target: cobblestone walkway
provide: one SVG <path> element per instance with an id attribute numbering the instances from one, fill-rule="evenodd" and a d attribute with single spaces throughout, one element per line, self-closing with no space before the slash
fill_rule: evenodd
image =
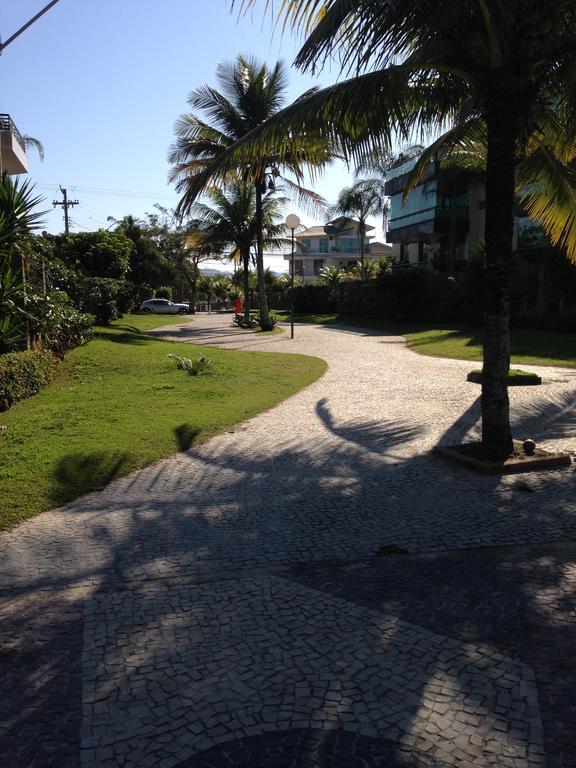
<path id="1" fill-rule="evenodd" d="M 576 498 L 573 469 L 506 478 L 484 478 L 430 456 L 432 446 L 478 435 L 479 389 L 464 380 L 471 363 L 421 357 L 407 350 L 399 337 L 332 327 L 297 326 L 294 342 L 285 334 L 261 337 L 229 328 L 229 316 L 198 316 L 192 325 L 156 333 L 194 343 L 318 355 L 330 363 L 324 378 L 283 403 L 203 445 L 134 474 L 65 507 L 44 514 L 0 538 L 0 766 L 228 768 L 476 767 L 530 768 L 576 766 Z M 574 450 L 576 371 L 536 369 L 544 377 L 543 387 L 511 389 L 515 433 L 555 449 Z"/>

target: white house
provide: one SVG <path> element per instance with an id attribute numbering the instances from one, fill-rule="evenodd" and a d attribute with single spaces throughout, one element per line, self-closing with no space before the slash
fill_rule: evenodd
<path id="1" fill-rule="evenodd" d="M 346 270 L 352 269 L 359 262 L 360 254 L 359 221 L 346 217 L 340 217 L 323 225 L 311 227 L 295 235 L 295 249 L 294 274 L 306 280 L 318 279 L 322 267 L 334 266 Z M 375 235 L 365 234 L 365 259 L 377 259 L 392 254 L 392 248 L 386 244 L 371 240 Z M 375 229 L 372 225 L 366 225 L 367 233 Z M 290 263 L 291 253 L 283 257 Z"/>

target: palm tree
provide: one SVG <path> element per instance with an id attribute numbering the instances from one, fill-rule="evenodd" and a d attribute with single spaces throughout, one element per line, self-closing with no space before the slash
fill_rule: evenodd
<path id="1" fill-rule="evenodd" d="M 352 186 L 342 189 L 338 197 L 336 204 L 332 210 L 332 215 L 354 216 L 358 221 L 358 234 L 360 241 L 361 280 L 365 281 L 366 277 L 365 264 L 365 240 L 367 228 L 367 219 L 371 216 L 383 216 L 387 206 L 383 182 L 375 179 L 369 179 L 359 180 Z"/>
<path id="2" fill-rule="evenodd" d="M 565 247 L 572 259 L 576 261 L 576 180 L 572 162 L 576 157 L 573 114 L 576 106 L 573 65 L 576 48 L 576 9 L 572 0 L 464 0 L 458 3 L 447 0 L 351 0 L 285 0 L 280 9 L 292 26 L 308 34 L 295 62 L 306 71 L 339 54 L 342 68 L 356 76 L 313 94 L 281 111 L 270 124 L 248 137 L 234 152 L 238 159 L 257 146 L 263 153 L 287 132 L 312 134 L 339 141 L 347 158 L 361 158 L 377 145 L 389 152 L 398 137 L 409 142 L 414 136 L 441 135 L 432 145 L 432 152 L 465 143 L 484 131 L 486 138 L 486 248 L 483 385 L 482 390 L 482 442 L 485 455 L 500 460 L 513 450 L 506 379 L 509 367 L 509 312 L 512 256 L 513 210 L 519 161 L 530 149 L 531 161 L 524 164 L 522 180 L 529 200 L 555 243 Z M 248 9 L 256 0 L 237 0 L 236 4 Z M 553 158 L 546 147 L 546 138 L 556 151 Z"/>
<path id="3" fill-rule="evenodd" d="M 265 330 L 271 329 L 264 279 L 263 246 L 263 198 L 276 188 L 276 182 L 282 173 L 285 186 L 296 195 L 301 204 L 318 208 L 325 204 L 320 196 L 302 186 L 304 168 L 321 169 L 331 158 L 326 142 L 299 139 L 297 152 L 291 150 L 291 136 L 281 138 L 282 149 L 281 154 L 275 146 L 246 162 L 230 161 L 227 153 L 237 142 L 278 112 L 284 103 L 287 85 L 287 71 L 282 61 L 270 67 L 252 58 L 238 56 L 234 62 L 220 64 L 216 73 L 221 91 L 205 85 L 192 92 L 188 100 L 190 107 L 205 114 L 208 121 L 203 121 L 195 114 L 187 114 L 180 117 L 175 128 L 177 138 L 169 153 L 169 162 L 174 166 L 170 179 L 177 182 L 177 189 L 184 193 L 178 208 L 185 213 L 201 193 L 216 183 L 225 183 L 231 173 L 241 172 L 244 181 L 253 185 L 255 193 L 256 241 L 256 260 L 261 321 Z"/>
<path id="4" fill-rule="evenodd" d="M 214 187 L 206 191 L 207 203 L 193 203 L 190 208 L 191 221 L 190 225 L 193 230 L 196 245 L 230 260 L 238 258 L 243 268 L 244 316 L 247 321 L 250 315 L 250 267 L 251 251 L 257 240 L 260 231 L 263 244 L 272 248 L 281 244 L 285 226 L 278 222 L 281 209 L 287 199 L 267 194 L 261 200 L 262 209 L 260 223 L 257 219 L 257 193 L 254 185 L 235 179 L 224 190 Z M 262 290 L 259 282 L 258 291 Z"/>

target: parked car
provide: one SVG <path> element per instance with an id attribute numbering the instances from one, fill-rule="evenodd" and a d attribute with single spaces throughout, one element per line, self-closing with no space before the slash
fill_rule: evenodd
<path id="1" fill-rule="evenodd" d="M 189 306 L 185 304 L 174 303 L 166 299 L 150 299 L 142 302 L 139 307 L 139 311 L 146 313 L 171 314 L 185 314 L 189 312 Z"/>

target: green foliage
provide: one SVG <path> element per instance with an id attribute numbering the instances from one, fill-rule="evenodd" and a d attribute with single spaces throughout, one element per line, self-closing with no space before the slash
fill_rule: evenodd
<path id="1" fill-rule="evenodd" d="M 300 313 L 327 313 L 333 310 L 333 302 L 330 290 L 327 285 L 320 283 L 304 283 L 294 287 L 294 302 L 295 310 Z"/>
<path id="2" fill-rule="evenodd" d="M 5 411 L 15 403 L 33 395 L 37 393 L 53 379 L 55 374 L 55 359 L 49 351 L 36 351 L 15 352 L 0 356 L 0 411 Z"/>
<path id="3" fill-rule="evenodd" d="M 130 262 L 135 253 L 135 245 L 123 232 L 111 232 L 103 230 L 95 232 L 84 232 L 57 236 L 53 238 L 56 256 L 62 260 L 67 266 L 83 274 L 94 277 L 101 277 L 117 279 L 125 279 L 130 268 Z"/>
<path id="4" fill-rule="evenodd" d="M 135 244 L 129 256 L 129 268 L 126 276 L 128 281 L 138 286 L 146 285 L 155 288 L 172 283 L 176 274 L 175 268 L 166 257 L 162 255 L 150 232 L 145 224 L 131 216 L 125 216 L 118 224 L 115 232 L 123 234 Z"/>
<path id="5" fill-rule="evenodd" d="M 21 182 L 18 178 L 14 180 L 6 174 L 0 176 L 0 257 L 5 258 L 10 256 L 14 247 L 22 244 L 31 238 L 33 230 L 40 227 L 45 212 L 39 212 L 34 209 L 43 201 L 42 197 L 33 195 L 34 187 L 29 181 Z"/>
<path id="6" fill-rule="evenodd" d="M 62 359 L 66 351 L 86 343 L 91 339 L 91 326 L 94 321 L 94 316 L 78 312 L 72 305 L 65 291 L 55 290 L 45 295 L 41 294 L 32 294 L 28 295 L 27 312 L 30 319 L 30 329 L 32 337 L 41 337 L 43 348 L 51 351 Z"/>
<path id="7" fill-rule="evenodd" d="M 162 286 L 157 288 L 154 292 L 154 296 L 158 298 L 162 298 L 172 300 L 173 296 L 173 292 L 171 286 Z"/>
<path id="8" fill-rule="evenodd" d="M 23 295 L 23 286 L 15 270 L 11 268 L 9 264 L 4 264 L 0 269 L 0 352 L 15 348 L 24 336 L 24 314 L 19 305 Z"/>
<path id="9" fill-rule="evenodd" d="M 193 376 L 208 374 L 213 372 L 213 366 L 211 360 L 203 356 L 196 359 L 185 358 L 172 354 L 168 354 L 168 356 L 176 361 L 177 368 L 185 371 Z"/>
<path id="10" fill-rule="evenodd" d="M 108 278 L 78 276 L 76 280 L 70 283 L 70 291 L 75 304 L 83 312 L 94 316 L 96 324 L 106 326 L 129 310 L 132 304 L 132 286 L 124 282 Z"/>

